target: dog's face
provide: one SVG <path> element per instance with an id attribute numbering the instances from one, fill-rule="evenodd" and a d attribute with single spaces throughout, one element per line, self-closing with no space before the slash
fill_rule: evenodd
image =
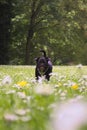
<path id="1" fill-rule="evenodd" d="M 36 59 L 37 64 L 37 68 L 38 68 L 40 72 L 44 72 L 48 66 L 48 62 L 46 58 L 44 57 L 40 57 Z"/>

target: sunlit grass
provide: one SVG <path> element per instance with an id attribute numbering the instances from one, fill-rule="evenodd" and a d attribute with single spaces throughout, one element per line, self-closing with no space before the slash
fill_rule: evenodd
<path id="1" fill-rule="evenodd" d="M 81 66 L 77 65 L 79 66 L 54 66 L 53 68 L 53 72 L 51 78 L 49 82 L 42 80 L 39 82 L 35 81 L 34 72 L 35 66 L 0 66 L 0 130 L 47 130 L 51 127 L 47 124 L 51 124 L 49 123 L 48 123 L 51 117 L 52 112 L 58 102 L 66 102 L 67 100 L 85 98 L 86 100 L 87 94 L 87 67 L 85 66 Z M 85 129 L 80 129 L 82 130 L 86 130 L 86 126 Z M 52 128 L 50 129 L 55 130 L 53 129 Z"/>

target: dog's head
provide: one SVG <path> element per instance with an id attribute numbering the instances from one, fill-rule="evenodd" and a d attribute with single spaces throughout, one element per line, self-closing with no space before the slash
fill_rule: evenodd
<path id="1" fill-rule="evenodd" d="M 48 66 L 48 59 L 47 58 L 43 56 L 43 57 L 36 58 L 36 60 L 37 68 L 38 68 L 40 72 L 45 72 L 45 71 Z"/>

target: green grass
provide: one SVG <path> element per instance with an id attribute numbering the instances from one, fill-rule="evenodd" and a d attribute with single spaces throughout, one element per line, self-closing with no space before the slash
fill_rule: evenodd
<path id="1" fill-rule="evenodd" d="M 40 83 L 35 82 L 34 72 L 35 66 L 0 66 L 0 130 L 46 130 L 48 122 L 54 106 L 56 102 L 57 102 L 73 98 L 78 96 L 82 96 L 86 97 L 87 93 L 87 68 L 86 66 L 82 66 L 81 68 L 74 66 L 57 66 L 53 67 L 53 76 L 52 74 L 50 82 L 44 81 Z M 24 86 L 20 86 L 17 84 L 22 82 L 20 81 L 24 81 L 26 82 Z M 75 89 L 71 88 L 74 84 L 78 87 Z M 45 90 L 46 88 L 46 91 L 39 90 L 39 86 Z"/>

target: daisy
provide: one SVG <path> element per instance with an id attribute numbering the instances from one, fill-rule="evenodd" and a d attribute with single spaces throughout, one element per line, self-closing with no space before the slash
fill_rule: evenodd
<path id="1" fill-rule="evenodd" d="M 2 81 L 2 85 L 8 85 L 12 83 L 12 78 L 8 75 L 9 76 L 5 76 Z"/>

